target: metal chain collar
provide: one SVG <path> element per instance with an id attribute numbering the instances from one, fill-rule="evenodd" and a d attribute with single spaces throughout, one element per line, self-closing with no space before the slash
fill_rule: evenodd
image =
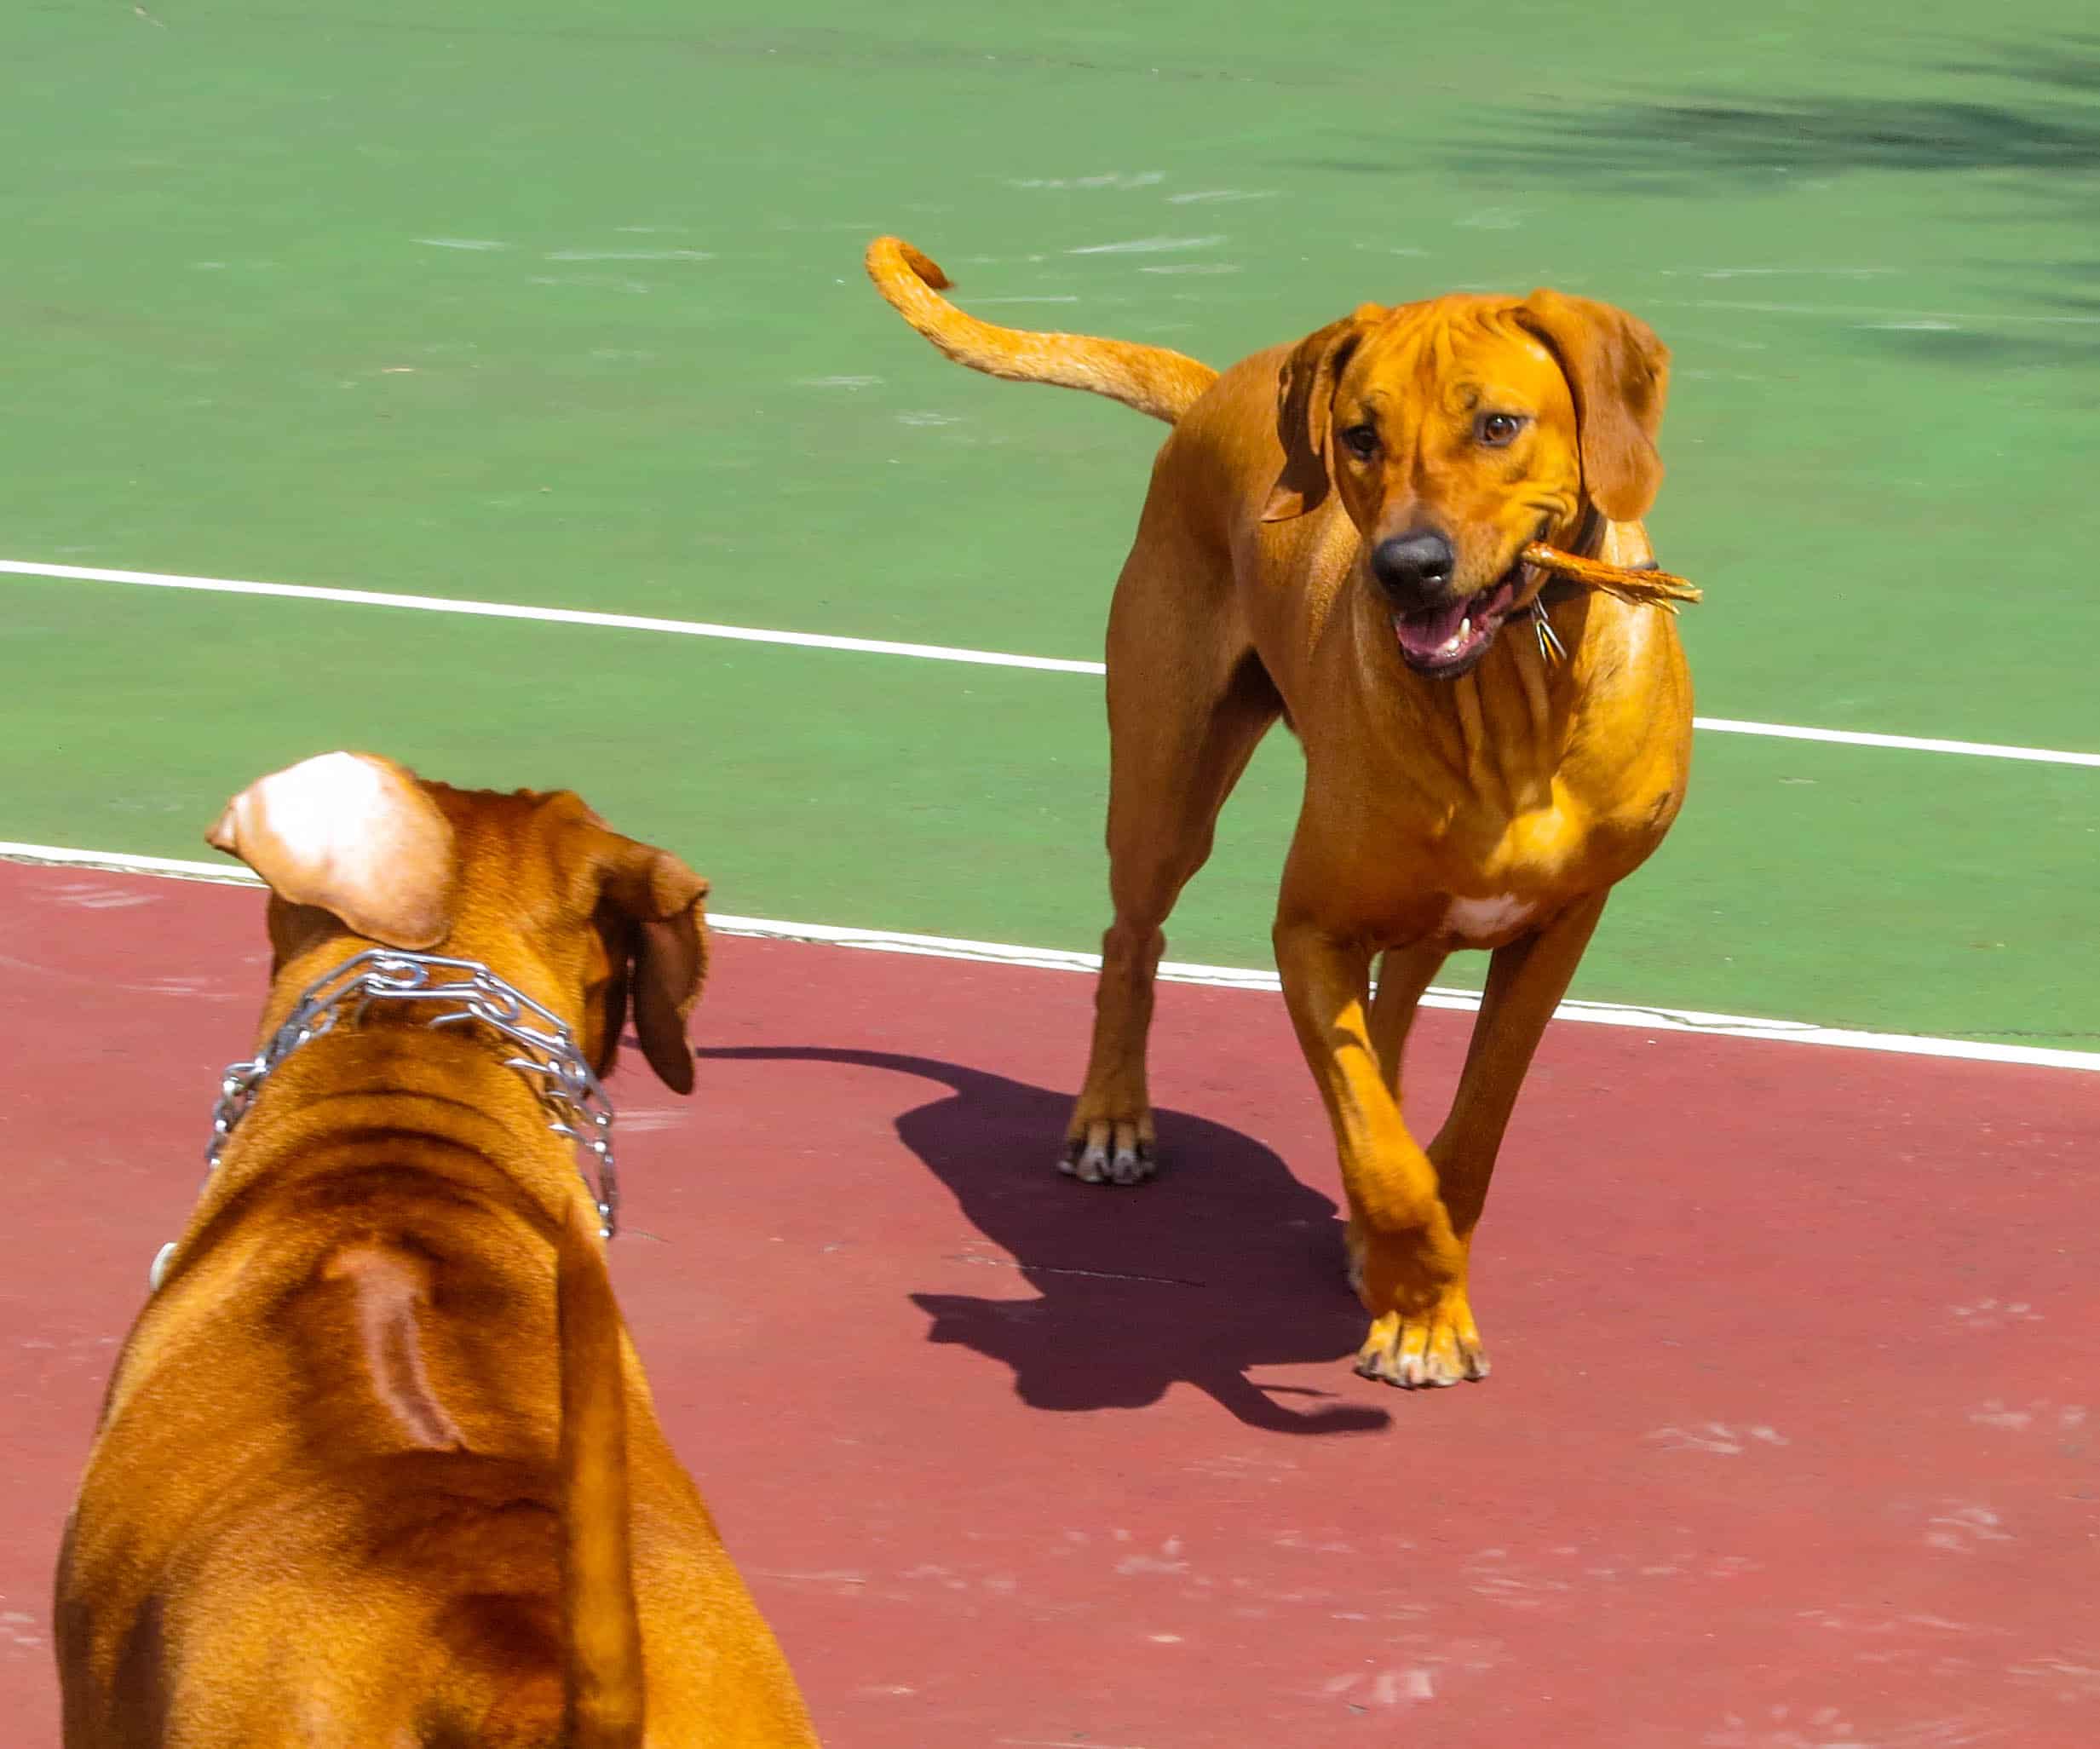
<path id="1" fill-rule="evenodd" d="M 1547 669 L 1568 659 L 1568 653 L 1552 624 L 1544 596 L 1553 579 L 1548 577 L 1534 595 L 1527 611 L 1531 618 L 1542 663 Z M 1586 505 L 1584 519 L 1574 542 L 1574 550 L 1585 556 L 1595 556 L 1595 549 L 1601 547 L 1607 525 L 1602 512 L 1593 502 Z"/>
<path id="2" fill-rule="evenodd" d="M 388 949 L 371 949 L 347 960 L 308 987 L 290 1016 L 255 1058 L 227 1067 L 213 1116 L 206 1165 L 215 1169 L 229 1139 L 273 1070 L 300 1047 L 331 1032 L 348 1008 L 354 1025 L 375 1001 L 448 1005 L 447 1010 L 429 1015 L 427 1024 L 439 1028 L 478 1021 L 521 1049 L 504 1063 L 526 1079 L 549 1116 L 549 1127 L 595 1159 L 595 1179 L 578 1164 L 601 1217 L 601 1234 L 609 1240 L 617 1229 L 618 1186 L 612 1136 L 614 1108 L 565 1021 L 478 962 Z M 432 975 L 443 970 L 467 975 L 455 981 L 434 982 Z M 526 1023 L 529 1018 L 545 1022 L 544 1030 Z"/>

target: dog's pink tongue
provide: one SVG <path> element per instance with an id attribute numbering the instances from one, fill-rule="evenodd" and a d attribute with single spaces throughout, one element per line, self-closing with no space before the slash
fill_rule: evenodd
<path id="1" fill-rule="evenodd" d="M 1395 618 L 1395 630 L 1401 646 L 1411 653 L 1425 657 L 1435 655 L 1458 632 L 1472 603 L 1470 598 L 1461 598 L 1447 605 Z"/>

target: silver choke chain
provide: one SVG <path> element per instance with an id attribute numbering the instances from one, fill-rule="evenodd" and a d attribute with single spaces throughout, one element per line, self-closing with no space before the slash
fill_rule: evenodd
<path id="1" fill-rule="evenodd" d="M 348 1009 L 354 1025 L 376 1001 L 448 1005 L 427 1019 L 433 1028 L 479 1021 L 519 1048 L 504 1063 L 526 1079 L 548 1115 L 549 1128 L 595 1159 L 595 1180 L 578 1165 L 598 1210 L 602 1234 L 609 1240 L 617 1228 L 618 1188 L 612 1133 L 614 1108 L 565 1021 L 478 962 L 388 949 L 371 949 L 351 958 L 307 987 L 291 1014 L 255 1058 L 228 1066 L 214 1113 L 206 1165 L 216 1168 L 228 1140 L 273 1070 L 302 1046 L 331 1032 Z M 465 974 L 452 981 L 433 981 L 437 971 Z"/>

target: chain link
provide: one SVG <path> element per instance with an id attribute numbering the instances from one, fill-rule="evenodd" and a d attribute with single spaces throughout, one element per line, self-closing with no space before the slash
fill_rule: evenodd
<path id="1" fill-rule="evenodd" d="M 255 1058 L 228 1066 L 222 1080 L 206 1155 L 207 1168 L 216 1168 L 230 1137 L 271 1073 L 298 1048 L 331 1032 L 350 1007 L 354 1025 L 375 1001 L 452 1005 L 449 1011 L 431 1014 L 427 1023 L 436 1028 L 480 1021 L 519 1048 L 520 1052 L 504 1063 L 526 1079 L 547 1113 L 550 1131 L 572 1142 L 595 1161 L 595 1180 L 578 1165 L 599 1212 L 603 1236 L 609 1240 L 617 1229 L 618 1183 L 612 1137 L 614 1108 L 565 1021 L 477 962 L 386 949 L 371 949 L 351 958 L 307 988 L 291 1014 Z M 465 973 L 455 981 L 434 982 L 434 972 Z"/>

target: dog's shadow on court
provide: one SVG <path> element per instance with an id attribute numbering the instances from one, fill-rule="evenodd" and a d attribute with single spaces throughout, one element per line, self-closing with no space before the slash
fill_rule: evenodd
<path id="1" fill-rule="evenodd" d="M 896 1134 L 953 1194 L 967 1218 L 989 1241 L 948 1261 L 981 1266 L 996 1285 L 986 1296 L 925 1292 L 910 1296 L 931 1318 L 929 1340 L 965 1346 L 1012 1369 L 1017 1395 L 1034 1407 L 1058 1412 L 1146 1407 L 1178 1383 L 1195 1385 L 1249 1426 L 1297 1435 L 1369 1431 L 1389 1424 L 1385 1410 L 1348 1398 L 1345 1362 L 1362 1339 L 1363 1315 L 1343 1280 L 1342 1225 L 1332 1200 L 1294 1179 L 1278 1154 L 1240 1131 L 1171 1110 L 1156 1114 L 1163 1170 L 1151 1183 L 1128 1188 L 1084 1185 L 1055 1170 L 1072 1096 L 940 1060 L 875 1050 L 785 1047 L 704 1048 L 704 1061 L 791 1061 L 849 1065 L 923 1079 L 948 1090 L 896 1119 Z M 1250 1370 L 1311 1362 L 1332 1364 L 1340 1374 L 1332 1389 L 1252 1380 Z"/>

